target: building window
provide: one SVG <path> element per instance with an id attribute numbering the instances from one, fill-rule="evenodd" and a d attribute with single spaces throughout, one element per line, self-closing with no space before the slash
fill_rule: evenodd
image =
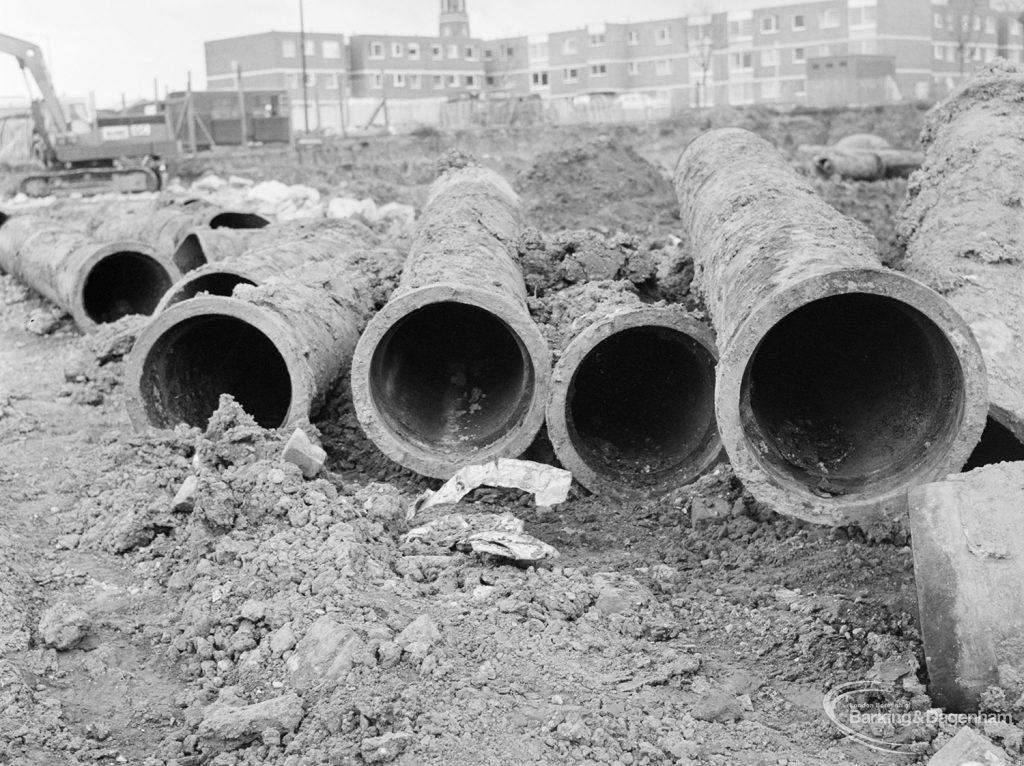
<path id="1" fill-rule="evenodd" d="M 639 45 L 640 41 L 640 35 L 639 31 L 632 30 L 627 33 L 627 44 L 632 46 Z"/>
<path id="2" fill-rule="evenodd" d="M 742 37 L 750 37 L 753 33 L 753 19 L 744 19 L 742 20 L 732 20 L 728 22 L 728 33 L 731 38 Z"/>
<path id="3" fill-rule="evenodd" d="M 475 87 L 475 75 L 466 75 L 465 79 L 465 83 L 467 87 Z"/>
<path id="4" fill-rule="evenodd" d="M 769 16 L 765 16 L 761 18 L 761 33 L 775 33 L 779 31 L 779 17 L 776 15 L 771 15 Z"/>
<path id="5" fill-rule="evenodd" d="M 341 59 L 341 43 L 338 41 L 327 40 L 322 42 L 322 57 L 325 59 Z"/>
<path id="6" fill-rule="evenodd" d="M 487 48 L 484 52 L 484 56 L 485 60 L 493 60 L 494 54 L 493 49 Z"/>
<path id="7" fill-rule="evenodd" d="M 667 59 L 660 59 L 656 61 L 656 75 L 663 76 L 670 75 L 672 71 L 671 60 Z"/>
<path id="8" fill-rule="evenodd" d="M 327 76 L 325 88 L 329 90 L 339 90 L 339 83 L 340 79 L 338 73 L 328 73 Z"/>
<path id="9" fill-rule="evenodd" d="M 655 32 L 655 41 L 657 45 L 665 45 L 671 43 L 671 32 L 669 27 L 659 27 Z"/>
<path id="10" fill-rule="evenodd" d="M 294 90 L 298 88 L 298 84 L 299 82 L 297 74 L 288 74 L 286 78 L 286 85 L 289 90 Z"/>
<path id="11" fill-rule="evenodd" d="M 409 59 L 416 60 L 420 59 L 420 49 L 418 43 L 408 43 L 407 46 L 407 55 Z"/>
<path id="12" fill-rule="evenodd" d="M 528 49 L 528 55 L 531 61 L 536 60 L 549 58 L 549 46 L 547 42 L 542 42 L 540 43 L 530 43 Z"/>
<path id="13" fill-rule="evenodd" d="M 494 86 L 495 82 L 495 78 L 492 76 L 486 76 L 485 81 L 487 86 Z"/>
<path id="14" fill-rule="evenodd" d="M 531 82 L 533 86 L 540 86 L 538 87 L 548 86 L 549 82 L 548 77 L 548 73 L 546 72 L 533 72 L 531 75 Z"/>
<path id="15" fill-rule="evenodd" d="M 734 53 L 730 55 L 730 69 L 752 69 L 752 52 L 741 52 L 739 53 Z"/>
<path id="16" fill-rule="evenodd" d="M 995 18 L 991 17 L 987 17 L 985 21 L 985 32 L 988 34 L 996 34 L 996 23 Z"/>
<path id="17" fill-rule="evenodd" d="M 729 85 L 729 96 L 730 104 L 738 104 L 751 103 L 753 100 L 753 83 L 748 82 L 742 83 L 734 83 Z"/>
<path id="18" fill-rule="evenodd" d="M 836 28 L 840 26 L 840 14 L 838 9 L 827 9 L 819 12 L 819 27 L 824 29 L 827 28 Z"/>
<path id="19" fill-rule="evenodd" d="M 933 24 L 936 29 L 942 29 L 944 26 L 944 21 L 943 14 L 937 12 L 933 14 Z"/>
<path id="20" fill-rule="evenodd" d="M 589 35 L 589 42 L 590 46 L 598 46 L 606 44 L 606 36 L 603 32 L 598 34 L 593 34 Z"/>
<path id="21" fill-rule="evenodd" d="M 633 76 L 639 76 L 640 72 L 639 62 L 634 61 L 630 61 L 628 64 L 628 75 Z"/>
<path id="22" fill-rule="evenodd" d="M 404 56 L 404 45 L 399 42 L 392 42 L 391 47 L 391 53 L 392 57 L 399 58 Z"/>
<path id="23" fill-rule="evenodd" d="M 972 17 L 973 27 L 974 32 L 980 32 L 982 28 L 982 20 L 981 16 L 976 15 Z"/>
<path id="24" fill-rule="evenodd" d="M 579 81 L 579 73 L 577 68 L 567 68 L 563 70 L 563 81 L 567 84 L 575 83 Z"/>
<path id="25" fill-rule="evenodd" d="M 802 31 L 806 29 L 805 15 L 801 14 L 797 14 L 793 16 L 792 29 L 795 31 Z"/>
<path id="26" fill-rule="evenodd" d="M 438 44 L 431 45 L 431 52 L 433 60 L 441 60 L 443 57 L 442 50 L 442 46 Z"/>
<path id="27" fill-rule="evenodd" d="M 304 45 L 304 50 L 305 56 L 316 56 L 315 40 L 306 39 Z"/>
<path id="28" fill-rule="evenodd" d="M 417 74 L 412 74 L 408 76 L 408 84 L 411 89 L 421 89 L 422 85 L 422 80 L 421 75 Z"/>
<path id="29" fill-rule="evenodd" d="M 763 50 L 760 55 L 760 62 L 762 66 L 769 67 L 773 67 L 779 65 L 779 53 L 778 49 Z"/>
<path id="30" fill-rule="evenodd" d="M 573 55 L 578 53 L 578 42 L 576 38 L 572 37 L 567 37 L 563 42 L 563 55 Z"/>
<path id="31" fill-rule="evenodd" d="M 380 42 L 374 42 L 370 44 L 370 59 L 383 59 L 385 54 L 384 44 Z"/>
<path id="32" fill-rule="evenodd" d="M 851 26 L 861 26 L 874 24 L 877 17 L 875 7 L 871 6 L 869 7 L 851 8 L 849 12 L 849 22 Z"/>
<path id="33" fill-rule="evenodd" d="M 406 76 L 402 73 L 395 73 L 393 76 L 393 85 L 396 87 L 405 87 L 406 83 Z"/>
<path id="34" fill-rule="evenodd" d="M 306 72 L 306 85 L 311 87 L 316 85 L 316 73 L 312 72 Z"/>
<path id="35" fill-rule="evenodd" d="M 282 56 L 286 58 L 294 58 L 296 55 L 296 43 L 292 40 L 282 40 Z"/>
<path id="36" fill-rule="evenodd" d="M 591 76 L 600 77 L 604 77 L 607 73 L 607 64 L 597 64 L 595 65 L 591 65 L 590 70 Z"/>
<path id="37" fill-rule="evenodd" d="M 383 86 L 383 76 L 379 73 L 372 74 L 371 87 L 375 89 L 381 89 Z"/>
<path id="38" fill-rule="evenodd" d="M 446 46 L 446 58 L 456 60 L 459 58 L 459 46 L 455 44 L 450 44 Z"/>
<path id="39" fill-rule="evenodd" d="M 1021 29 L 1019 24 L 1010 24 L 1010 36 L 1017 36 L 1021 34 Z"/>
<path id="40" fill-rule="evenodd" d="M 761 97 L 764 99 L 777 99 L 780 95 L 780 84 L 778 80 L 771 80 L 761 83 Z"/>
<path id="41" fill-rule="evenodd" d="M 444 79 L 442 75 L 433 75 L 432 79 L 433 83 L 433 87 L 436 89 L 442 89 L 444 86 Z"/>
<path id="42" fill-rule="evenodd" d="M 805 48 L 801 47 L 793 48 L 792 54 L 794 63 L 802 63 L 806 61 L 806 53 Z"/>
<path id="43" fill-rule="evenodd" d="M 459 82 L 458 81 L 458 74 L 448 74 L 447 77 L 447 85 L 450 87 L 458 87 Z"/>
<path id="44" fill-rule="evenodd" d="M 471 61 L 477 60 L 477 54 L 475 46 L 467 46 L 465 49 L 465 54 L 466 60 Z"/>

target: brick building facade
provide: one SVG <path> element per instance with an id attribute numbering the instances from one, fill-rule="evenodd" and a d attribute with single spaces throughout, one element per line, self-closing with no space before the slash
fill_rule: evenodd
<path id="1" fill-rule="evenodd" d="M 987 0 L 807 0 L 754 9 L 631 23 L 594 25 L 546 34 L 487 40 L 471 37 L 466 0 L 441 0 L 438 36 L 305 34 L 307 83 L 304 97 L 299 33 L 272 32 L 205 43 L 209 89 L 236 89 L 239 73 L 244 88 L 286 90 L 293 108 L 293 122 L 301 129 L 304 110 L 312 128 L 359 124 L 386 96 L 393 122 L 436 122 L 442 104 L 458 99 L 539 97 L 543 99 L 576 99 L 611 95 L 624 101 L 680 107 L 761 103 L 850 103 L 849 99 L 900 101 L 935 99 L 945 94 L 977 65 L 1001 57 L 1022 60 L 1022 24 L 1014 13 L 994 9 Z"/>

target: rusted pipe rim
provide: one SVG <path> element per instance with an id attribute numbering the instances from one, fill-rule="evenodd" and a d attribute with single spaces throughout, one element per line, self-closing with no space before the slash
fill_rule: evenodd
<path id="1" fill-rule="evenodd" d="M 178 277 L 179 272 L 172 262 L 149 245 L 137 241 L 121 240 L 81 248 L 70 256 L 75 261 L 71 267 L 76 275 L 72 303 L 69 310 L 78 327 L 86 332 L 93 332 L 99 324 L 112 321 L 129 314 L 152 314 L 163 295 Z"/>
<path id="2" fill-rule="evenodd" d="M 722 457 L 722 447 L 714 417 L 714 383 L 717 354 L 713 331 L 682 311 L 656 307 L 638 307 L 615 312 L 584 330 L 567 346 L 555 366 L 546 414 L 548 434 L 560 461 L 582 485 L 596 493 L 625 498 L 660 495 L 693 481 Z M 620 403 L 619 415 L 629 434 L 606 421 L 615 405 L 593 401 L 595 421 L 575 406 L 587 406 L 576 397 L 601 398 L 602 392 L 588 385 L 588 391 L 580 391 L 581 374 L 588 376 L 607 394 L 615 386 L 637 395 L 636 401 Z M 658 412 L 655 418 L 636 418 L 649 401 Z M 623 439 L 634 443 L 642 437 L 649 446 L 625 448 Z M 621 378 L 604 384 L 596 379 L 603 373 Z M 621 462 L 608 458 L 607 451 L 612 449 Z M 615 370 L 616 358 L 628 370 Z M 622 373 L 636 373 L 636 378 L 622 379 Z"/>
<path id="3" fill-rule="evenodd" d="M 530 445 L 542 423 L 551 373 L 550 353 L 545 341 L 523 306 L 496 293 L 456 284 L 436 284 L 412 290 L 393 299 L 371 320 L 357 344 L 352 365 L 352 389 L 356 414 L 366 434 L 390 459 L 421 474 L 446 479 L 461 467 L 505 456 L 518 456 Z M 496 395 L 490 398 L 505 400 L 487 413 L 489 391 L 479 391 L 479 401 L 466 402 L 467 411 L 443 413 L 444 404 L 432 399 L 429 385 L 439 383 L 436 375 L 429 381 L 409 373 L 406 388 L 395 379 L 402 374 L 394 354 L 419 356 L 418 362 L 425 364 L 429 355 L 437 362 L 427 372 L 445 370 L 443 352 L 458 351 L 458 334 L 468 329 L 488 333 L 498 341 L 505 362 L 518 371 L 519 380 L 495 382 Z M 442 322 L 445 337 L 438 338 L 437 351 L 429 354 L 415 334 L 408 332 L 410 318 L 419 313 L 419 318 L 438 322 L 438 314 L 449 310 L 470 321 Z M 478 431 L 475 436 L 446 432 L 435 440 L 429 433 L 434 424 L 423 425 L 446 414 L 473 414 L 475 409 L 488 414 L 466 419 Z M 385 357 L 395 366 L 395 370 L 383 370 Z M 487 361 L 481 356 L 473 362 L 483 366 Z M 502 385 L 513 385 L 512 393 Z"/>
<path id="4" fill-rule="evenodd" d="M 180 423 L 204 427 L 221 393 L 230 393 L 263 427 L 278 427 L 308 416 L 311 403 L 311 387 L 302 345 L 290 326 L 276 315 L 250 303 L 232 298 L 203 296 L 177 304 L 156 316 L 138 337 L 126 364 L 127 405 L 129 417 L 136 430 L 173 428 Z"/>
<path id="5" fill-rule="evenodd" d="M 754 495 L 770 505 L 792 508 L 792 514 L 814 522 L 838 525 L 896 513 L 904 508 L 907 488 L 959 470 L 978 441 L 986 419 L 988 400 L 984 361 L 969 326 L 951 306 L 929 288 L 904 275 L 878 269 L 852 269 L 807 278 L 753 309 L 731 339 L 720 339 L 725 348 L 718 363 L 716 413 L 724 446 L 738 474 L 758 483 Z M 810 453 L 798 455 L 803 427 L 828 428 L 827 419 L 815 415 L 805 420 L 793 411 L 794 402 L 810 388 L 791 376 L 819 372 L 815 359 L 831 359 L 823 348 L 819 357 L 796 344 L 800 329 L 827 324 L 826 312 L 860 310 L 857 322 L 884 340 L 863 346 L 864 365 L 880 365 L 865 376 L 845 375 L 849 370 L 832 370 L 831 388 L 818 387 L 836 419 L 846 414 L 862 429 L 863 443 L 841 439 L 823 451 L 820 429 Z M 822 331 L 835 331 L 836 346 L 851 350 L 858 327 L 837 324 Z M 848 411 L 837 405 L 844 394 L 832 395 L 836 388 L 848 391 Z M 885 384 L 911 380 L 915 391 Z M 890 451 L 889 455 L 861 452 L 863 446 Z M 899 320 L 872 327 L 871 321 Z M 863 418 L 865 408 L 873 409 L 872 418 Z M 805 499 L 802 510 L 792 497 Z M 846 466 L 861 464 L 860 474 Z M 920 401 L 913 395 L 931 392 Z M 864 431 L 874 423 L 878 432 Z"/>
<path id="6" fill-rule="evenodd" d="M 259 282 L 243 269 L 226 264 L 217 263 L 203 266 L 189 272 L 171 286 L 164 294 L 153 314 L 160 314 L 175 305 L 204 293 L 214 296 L 230 297 L 235 287 L 242 284 L 255 285 Z"/>

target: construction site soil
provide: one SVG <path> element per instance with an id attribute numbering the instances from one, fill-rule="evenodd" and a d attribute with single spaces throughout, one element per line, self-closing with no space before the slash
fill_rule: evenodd
<path id="1" fill-rule="evenodd" d="M 577 488 L 555 509 L 537 508 L 527 492 L 479 488 L 458 504 L 411 514 L 418 494 L 441 485 L 392 464 L 361 434 L 344 378 L 306 429 L 328 450 L 326 469 L 312 480 L 279 456 L 288 434 L 264 430 L 227 398 L 206 428 L 144 436 L 132 432 L 124 406 L 123 357 L 141 323 L 130 317 L 82 338 L 70 320 L 7 275 L 0 278 L 0 478 L 5 498 L 0 534 L 0 764 L 284 764 L 441 764 L 558 763 L 783 765 L 924 763 L 955 731 L 941 723 L 904 734 L 919 752 L 900 756 L 876 752 L 844 737 L 822 713 L 822 694 L 839 683 L 870 678 L 926 682 L 908 534 L 902 529 L 821 528 L 775 514 L 748 496 L 726 465 L 661 499 L 632 504 L 600 499 Z M 453 146 L 476 154 L 521 192 L 530 224 L 519 245 L 532 311 L 553 338 L 561 332 L 558 291 L 589 281 L 626 281 L 644 300 L 677 302 L 700 313 L 669 175 L 684 144 L 704 128 L 735 124 L 754 129 L 791 156 L 800 143 L 827 143 L 850 132 L 878 132 L 897 146 L 913 146 L 923 113 L 903 109 L 779 116 L 753 110 L 706 113 L 694 123 L 373 138 L 313 149 L 218 152 L 189 160 L 177 169 L 187 178 L 209 172 L 288 182 L 422 207 L 437 161 Z M 559 549 L 559 559 L 529 568 L 452 548 L 460 527 L 507 513 L 525 520 L 527 532 Z M 868 225 L 881 241 L 885 262 L 900 266 L 892 219 L 907 184 L 815 180 L 825 200 Z M 1008 724 L 986 733 L 1017 754 L 1024 731 Z M 542 433 L 526 457 L 555 462 Z M 407 530 L 433 520 L 436 535 L 407 537 Z"/>

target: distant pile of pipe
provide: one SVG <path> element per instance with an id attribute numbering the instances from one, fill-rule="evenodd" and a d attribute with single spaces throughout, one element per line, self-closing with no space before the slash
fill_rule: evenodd
<path id="1" fill-rule="evenodd" d="M 919 151 L 895 149 L 886 140 L 873 134 L 854 134 L 841 139 L 831 146 L 802 145 L 797 148 L 797 154 L 810 158 L 811 165 L 819 176 L 826 177 L 838 176 L 845 179 L 874 181 L 889 178 L 905 178 L 921 166 L 924 154 Z"/>

